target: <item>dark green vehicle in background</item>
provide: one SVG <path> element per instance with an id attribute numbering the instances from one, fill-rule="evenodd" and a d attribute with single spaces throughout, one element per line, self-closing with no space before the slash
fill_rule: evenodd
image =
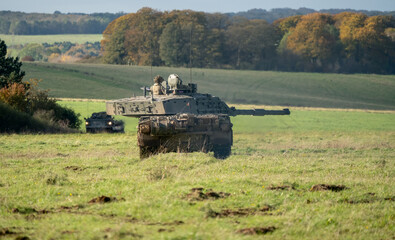
<path id="1" fill-rule="evenodd" d="M 86 132 L 89 133 L 97 133 L 101 132 L 114 133 L 124 133 L 124 122 L 120 120 L 116 120 L 105 112 L 98 112 L 92 114 L 91 117 L 85 119 Z"/>

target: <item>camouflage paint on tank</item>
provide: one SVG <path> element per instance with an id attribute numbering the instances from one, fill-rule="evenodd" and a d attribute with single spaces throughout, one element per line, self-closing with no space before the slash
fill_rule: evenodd
<path id="1" fill-rule="evenodd" d="M 290 115 L 289 109 L 277 110 L 254 109 L 240 110 L 229 106 L 217 97 L 209 94 L 198 93 L 196 84 L 190 83 L 184 86 L 178 75 L 172 73 L 166 81 L 161 82 L 161 89 L 160 94 L 153 94 L 151 86 L 150 90 L 143 86 L 143 96 L 134 97 L 108 101 L 106 103 L 106 112 L 110 115 L 119 115 L 139 118 L 138 133 L 138 144 L 140 148 L 140 157 L 142 158 L 162 152 L 175 152 L 179 151 L 186 152 L 201 151 L 206 152 L 213 151 L 216 158 L 225 158 L 229 156 L 233 142 L 232 124 L 228 116 L 245 115 L 259 116 L 270 115 Z M 147 96 L 147 92 L 151 92 L 151 94 Z"/>

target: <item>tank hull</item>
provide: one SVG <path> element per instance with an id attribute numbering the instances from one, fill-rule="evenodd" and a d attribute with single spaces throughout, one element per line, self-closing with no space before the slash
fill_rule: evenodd
<path id="1" fill-rule="evenodd" d="M 140 117 L 138 128 L 138 144 L 140 148 L 140 157 L 145 158 L 158 153 L 177 152 L 194 152 L 198 151 L 207 152 L 214 152 L 214 157 L 222 159 L 228 157 L 231 151 L 231 147 L 233 143 L 232 125 L 229 116 L 225 115 L 212 115 L 178 114 L 180 115 Z"/>

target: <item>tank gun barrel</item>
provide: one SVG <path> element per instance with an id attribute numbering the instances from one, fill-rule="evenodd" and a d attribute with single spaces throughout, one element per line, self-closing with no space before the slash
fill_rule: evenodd
<path id="1" fill-rule="evenodd" d="M 256 109 L 246 109 L 248 110 L 241 109 L 237 109 L 233 107 L 230 108 L 231 111 L 229 115 L 231 116 L 244 115 L 260 116 L 271 115 L 290 115 L 290 113 L 289 109 L 278 110 L 274 110 Z"/>

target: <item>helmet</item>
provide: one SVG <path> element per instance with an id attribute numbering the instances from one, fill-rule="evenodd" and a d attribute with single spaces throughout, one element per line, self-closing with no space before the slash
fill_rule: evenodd
<path id="1" fill-rule="evenodd" d="M 158 75 L 154 77 L 154 83 L 158 83 L 159 84 L 163 82 L 165 80 L 159 75 Z"/>
<path id="2" fill-rule="evenodd" d="M 180 86 L 181 84 L 182 86 L 182 81 L 180 77 L 176 74 L 173 74 L 169 75 L 168 79 L 168 83 L 171 88 L 176 88 Z"/>

